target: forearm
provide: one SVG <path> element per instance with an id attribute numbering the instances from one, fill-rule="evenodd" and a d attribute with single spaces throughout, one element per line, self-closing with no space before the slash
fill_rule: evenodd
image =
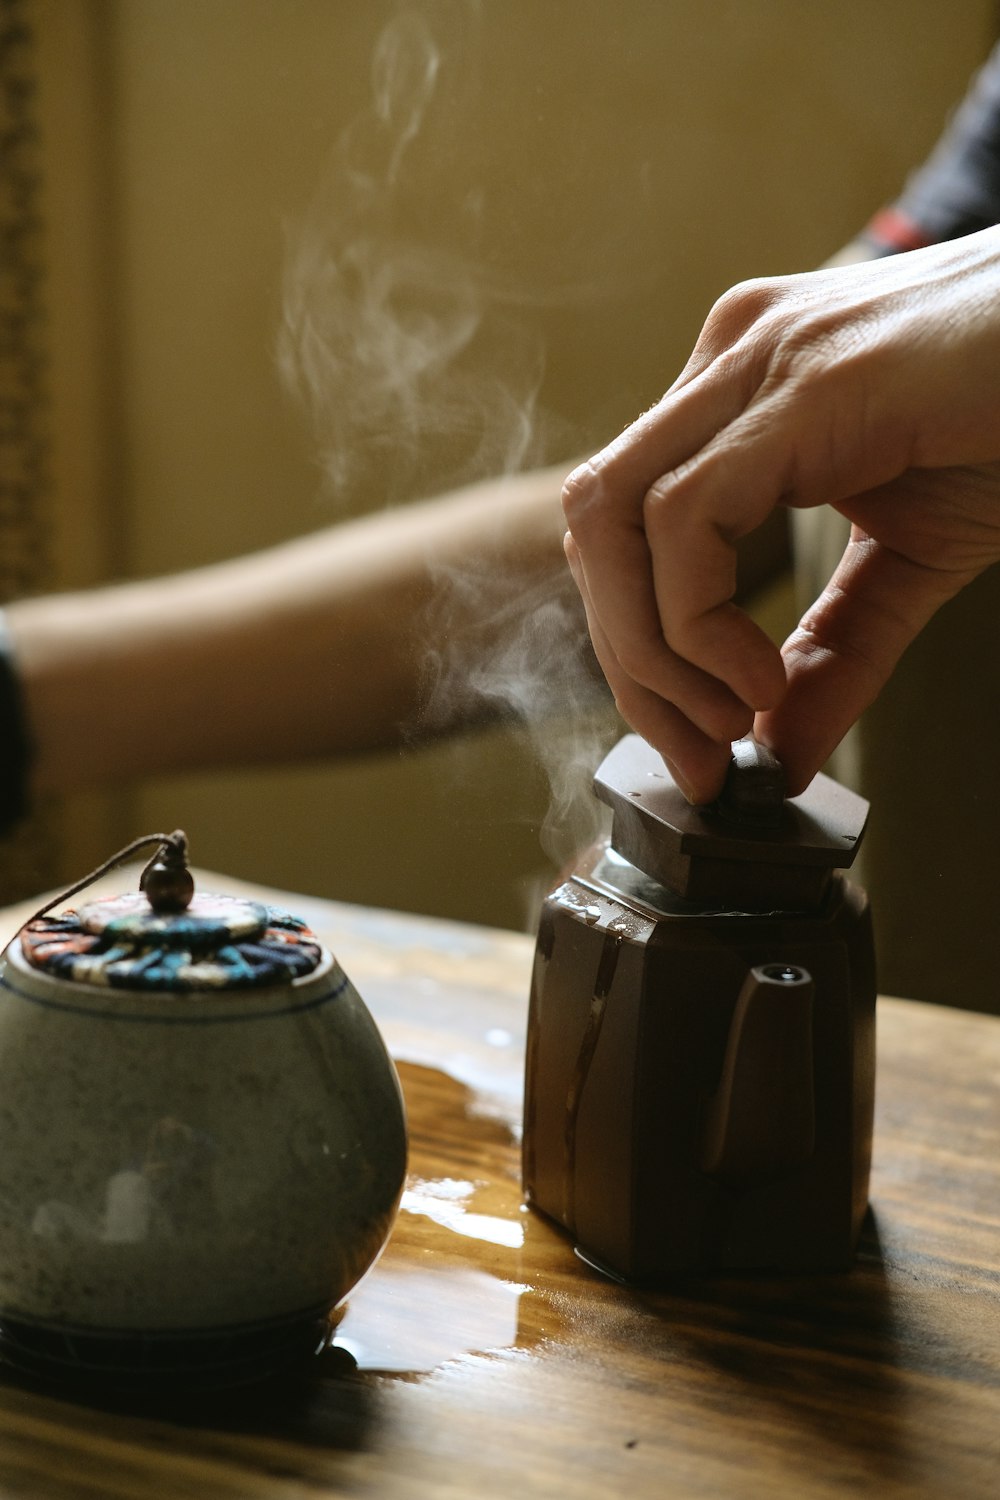
<path id="1" fill-rule="evenodd" d="M 561 468 L 483 484 L 454 495 L 347 523 L 245 558 L 175 576 L 81 593 L 24 601 L 8 608 L 8 622 L 24 689 L 37 789 L 68 789 L 157 772 L 354 753 L 394 745 L 420 734 L 421 693 L 428 650 L 428 611 L 451 571 L 485 563 L 518 580 L 562 570 Z M 475 598 L 457 590 L 450 628 L 460 635 L 475 613 Z M 435 733 L 455 726 L 438 718 Z"/>

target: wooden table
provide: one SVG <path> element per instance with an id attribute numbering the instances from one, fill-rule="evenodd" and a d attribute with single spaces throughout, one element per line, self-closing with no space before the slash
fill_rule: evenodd
<path id="1" fill-rule="evenodd" d="M 87 1402 L 30 1387 L 11 1371 L 0 1377 L 0 1497 L 72 1497 L 369 1497 L 550 1496 L 713 1497 L 942 1496 L 949 1500 L 1000 1495 L 1000 1020 L 895 1000 L 882 1001 L 873 1226 L 851 1275 L 695 1280 L 658 1295 L 613 1285 L 583 1265 L 562 1235 L 521 1205 L 518 1144 L 523 1034 L 532 944 L 516 935 L 268 893 L 309 920 L 340 956 L 378 1020 L 399 1064 L 411 1122 L 411 1176 L 396 1231 L 380 1263 L 350 1302 L 336 1341 L 357 1360 L 327 1358 L 275 1387 L 170 1407 Z M 207 888 L 259 891 L 213 876 Z M 26 912 L 3 912 L 3 939 Z"/>

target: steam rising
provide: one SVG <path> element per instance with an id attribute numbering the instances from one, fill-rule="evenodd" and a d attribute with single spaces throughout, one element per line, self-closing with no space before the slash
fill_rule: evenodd
<path id="1" fill-rule="evenodd" d="M 485 200 L 481 189 L 448 182 L 449 223 L 417 199 L 414 181 L 428 181 L 427 155 L 442 179 L 454 130 L 468 129 L 470 118 L 455 118 L 455 102 L 477 109 L 468 80 L 475 77 L 475 58 L 469 55 L 476 5 L 452 6 L 447 57 L 438 47 L 425 15 L 407 11 L 386 26 L 374 51 L 369 108 L 349 127 L 335 149 L 328 176 L 289 245 L 278 356 L 284 379 L 313 417 L 325 480 L 334 497 L 355 509 L 405 499 L 479 478 L 516 472 L 543 460 L 554 433 L 538 407 L 545 351 L 523 310 L 537 300 L 487 266 L 479 242 Z M 544 579 L 496 576 L 472 558 L 467 569 L 441 575 L 427 630 L 430 690 L 425 727 L 499 716 L 522 724 L 552 786 L 552 799 L 541 842 L 553 860 L 563 860 L 582 839 L 578 813 L 595 805 L 581 794 L 608 739 L 608 699 L 590 659 L 583 614 L 565 566 Z"/>
<path id="2" fill-rule="evenodd" d="M 431 682 L 426 715 L 430 727 L 459 715 L 500 717 L 517 724 L 524 732 L 549 783 L 550 801 L 540 832 L 541 847 L 553 863 L 559 867 L 598 833 L 604 814 L 589 792 L 594 769 L 620 730 L 605 684 L 592 657 L 579 597 L 567 570 L 530 579 L 499 576 L 473 567 L 442 580 L 433 637 L 443 642 L 428 654 Z M 447 631 L 449 616 L 476 622 L 456 635 Z"/>
<path id="3" fill-rule="evenodd" d="M 419 131 L 421 120 L 433 94 L 441 59 L 425 19 L 411 13 L 399 17 L 383 31 L 376 46 L 372 69 L 372 88 L 376 117 L 387 132 L 392 145 L 386 176 L 388 187 L 396 182 L 404 153 Z"/>
<path id="4" fill-rule="evenodd" d="M 451 202 L 446 245 L 432 204 L 421 203 L 414 183 L 427 180 L 427 165 L 407 171 L 420 147 L 446 162 L 449 136 L 464 127 L 452 100 L 439 98 L 444 61 L 425 16 L 404 12 L 384 29 L 372 62 L 370 108 L 343 134 L 326 179 L 288 248 L 278 362 L 285 382 L 312 415 L 327 483 L 337 499 L 367 502 L 371 493 L 391 501 L 536 463 L 542 454 L 536 401 L 545 363 L 541 342 L 515 313 L 523 298 L 518 288 L 488 270 L 477 248 L 483 205 L 481 192 L 456 185 L 459 203 Z"/>

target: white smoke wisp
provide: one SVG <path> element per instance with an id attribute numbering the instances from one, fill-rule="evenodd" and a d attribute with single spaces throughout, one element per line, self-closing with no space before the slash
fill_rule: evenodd
<path id="1" fill-rule="evenodd" d="M 490 207 L 482 185 L 447 181 L 455 132 L 470 128 L 466 107 L 474 109 L 476 0 L 456 0 L 450 11 L 447 54 L 439 47 L 425 13 L 405 12 L 386 26 L 374 51 L 369 105 L 342 135 L 314 203 L 288 238 L 278 360 L 285 382 L 312 417 L 328 489 L 346 507 L 364 509 L 523 470 L 551 458 L 553 442 L 565 453 L 571 445 L 539 404 L 545 348 L 527 309 L 554 304 L 594 303 L 593 286 L 527 290 L 493 265 L 481 248 Z M 541 841 L 546 853 L 559 863 L 584 841 L 597 806 L 589 788 L 593 770 L 611 736 L 607 695 L 589 658 L 585 621 L 566 568 L 541 581 L 501 575 L 470 560 L 468 568 L 441 571 L 430 616 L 412 627 L 427 639 L 432 686 L 425 719 L 413 734 L 487 718 L 517 723 L 527 735 L 553 791 Z"/>
<path id="2" fill-rule="evenodd" d="M 444 489 L 484 475 L 514 472 L 541 459 L 537 398 L 545 364 L 541 340 L 516 313 L 522 296 L 475 253 L 483 197 L 456 184 L 459 200 L 447 229 L 430 221 L 419 197 L 420 172 L 407 173 L 417 148 L 437 150 L 454 105 L 440 98 L 443 59 L 426 16 L 407 11 L 386 26 L 374 50 L 370 106 L 345 132 L 335 149 L 329 171 L 302 223 L 289 235 L 285 264 L 283 313 L 276 356 L 285 384 L 312 417 L 328 487 L 338 500 L 400 500 L 431 488 Z"/>
<path id="3" fill-rule="evenodd" d="M 389 187 L 396 181 L 406 149 L 418 133 L 424 114 L 433 95 L 441 63 L 441 56 L 425 19 L 412 12 L 400 15 L 382 31 L 376 45 L 372 66 L 372 92 L 375 115 L 388 134 L 391 148 L 386 167 L 386 183 Z"/>
<path id="4" fill-rule="evenodd" d="M 473 568 L 449 575 L 439 595 L 437 645 L 429 652 L 429 688 L 423 726 L 432 729 L 458 715 L 499 719 L 516 724 L 525 734 L 549 784 L 549 804 L 539 835 L 543 851 L 557 868 L 597 836 L 604 822 L 603 810 L 592 794 L 592 778 L 596 767 L 621 730 L 608 691 L 590 651 L 582 606 L 567 569 L 529 578 Z M 449 631 L 450 619 L 475 622 Z"/>

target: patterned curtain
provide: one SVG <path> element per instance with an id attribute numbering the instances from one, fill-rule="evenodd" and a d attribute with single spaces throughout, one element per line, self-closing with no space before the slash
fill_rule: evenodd
<path id="1" fill-rule="evenodd" d="M 50 573 L 47 537 L 49 422 L 46 397 L 45 234 L 41 148 L 37 115 L 38 91 L 35 51 L 35 8 L 33 0 L 0 0 L 0 603 L 41 589 Z M 0 844 L 0 903 L 46 888 L 54 878 L 55 854 L 51 813 L 39 812 Z"/>

